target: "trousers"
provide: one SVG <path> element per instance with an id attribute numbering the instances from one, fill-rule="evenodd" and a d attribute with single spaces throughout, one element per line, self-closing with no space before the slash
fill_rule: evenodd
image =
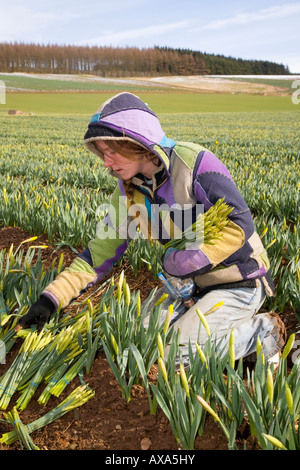
<path id="1" fill-rule="evenodd" d="M 224 352 L 228 351 L 230 334 L 233 328 L 234 337 L 235 359 L 245 357 L 256 352 L 257 339 L 259 335 L 265 357 L 270 358 L 282 349 L 282 339 L 279 335 L 279 330 L 276 326 L 277 318 L 269 313 L 258 313 L 266 297 L 263 284 L 259 279 L 257 287 L 243 287 L 212 290 L 200 297 L 194 297 L 195 303 L 191 308 L 186 308 L 183 303 L 177 309 L 175 305 L 171 323 L 175 331 L 179 330 L 182 359 L 188 360 L 189 341 L 194 352 L 197 343 L 202 347 L 208 339 L 208 335 L 204 327 L 199 328 L 200 320 L 195 309 L 199 309 L 204 315 L 219 302 L 223 302 L 222 306 L 212 313 L 205 316 L 209 327 L 211 341 L 218 341 L 218 347 Z M 162 304 L 161 322 L 164 322 L 169 304 L 174 303 L 174 299 L 169 296 Z M 166 292 L 164 287 L 158 289 L 153 300 L 152 305 Z M 145 327 L 148 321 L 146 316 Z"/>

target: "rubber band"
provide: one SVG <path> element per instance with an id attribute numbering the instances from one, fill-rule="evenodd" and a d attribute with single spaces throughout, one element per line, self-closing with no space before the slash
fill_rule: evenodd
<path id="1" fill-rule="evenodd" d="M 13 422 L 13 426 L 15 426 L 16 423 L 22 423 L 20 419 L 18 419 Z"/>
<path id="2" fill-rule="evenodd" d="M 2 309 L 1 311 L 0 309 L 0 314 L 3 312 L 7 313 L 7 310 L 6 309 Z"/>
<path id="3" fill-rule="evenodd" d="M 60 379 L 62 380 L 67 384 L 71 383 L 69 382 L 64 378 Z"/>
<path id="4" fill-rule="evenodd" d="M 31 381 L 30 380 L 30 384 L 31 384 L 36 387 L 38 387 L 38 385 Z"/>

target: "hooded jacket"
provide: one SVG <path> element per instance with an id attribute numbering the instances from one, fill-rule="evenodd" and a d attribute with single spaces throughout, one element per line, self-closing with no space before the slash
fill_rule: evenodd
<path id="1" fill-rule="evenodd" d="M 124 139 L 138 143 L 158 156 L 160 164 L 152 176 L 152 186 L 149 186 L 142 175 L 136 175 L 132 180 L 134 189 L 131 202 L 126 196 L 122 180 L 118 180 L 118 184 L 112 196 L 107 215 L 100 224 L 95 237 L 82 252 L 43 292 L 57 306 L 61 303 L 62 308 L 66 307 L 71 301 L 107 275 L 126 250 L 138 227 L 146 238 L 150 236 L 163 244 L 175 236 L 180 236 L 184 226 L 183 220 L 189 220 L 192 224 L 196 219 L 198 206 L 204 207 L 204 213 L 221 198 L 233 209 L 229 216 L 229 222 L 222 230 L 222 236 L 212 245 L 202 242 L 182 250 L 171 248 L 167 249 L 163 258 L 163 269 L 170 275 L 184 278 L 193 277 L 200 292 L 218 287 L 241 286 L 255 286 L 258 278 L 262 278 L 267 295 L 273 295 L 273 286 L 269 271 L 269 262 L 260 238 L 255 230 L 253 220 L 248 207 L 237 188 L 230 173 L 223 163 L 212 153 L 200 145 L 188 142 L 176 142 L 166 136 L 155 113 L 138 96 L 125 92 L 117 95 L 106 101 L 92 117 L 84 141 L 88 149 L 103 159 L 101 152 L 95 145 L 95 141 L 103 139 Z"/>

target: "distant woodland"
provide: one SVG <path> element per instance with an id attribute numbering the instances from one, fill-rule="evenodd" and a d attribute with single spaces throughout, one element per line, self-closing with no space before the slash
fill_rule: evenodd
<path id="1" fill-rule="evenodd" d="M 290 74 L 289 70 L 286 66 L 272 62 L 257 60 L 246 60 L 184 49 L 175 49 L 164 47 L 157 47 L 140 49 L 136 47 L 119 48 L 95 46 L 51 45 L 27 44 L 22 43 L 0 43 L 0 72 L 23 72 L 69 74 L 94 74 L 105 77 L 155 76 L 164 75 L 202 75 L 206 74 L 217 75 L 238 74 L 242 75 L 257 74 Z"/>

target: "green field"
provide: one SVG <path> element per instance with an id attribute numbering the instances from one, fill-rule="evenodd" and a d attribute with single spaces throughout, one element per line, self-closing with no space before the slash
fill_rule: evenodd
<path id="1" fill-rule="evenodd" d="M 293 104 L 290 96 L 271 96 L 214 94 L 168 92 L 170 93 L 157 92 L 149 93 L 150 92 L 136 92 L 156 113 L 184 113 L 207 112 L 258 112 L 265 111 L 269 112 L 288 111 L 300 112 L 300 105 Z M 0 113 L 7 113 L 9 109 L 17 109 L 27 113 L 42 114 L 93 114 L 100 105 L 104 101 L 119 91 L 112 91 L 108 93 L 6 93 L 6 104 L 0 105 Z"/>
<path id="2" fill-rule="evenodd" d="M 289 79 L 283 79 L 277 78 L 279 79 L 273 78 L 252 78 L 246 77 L 248 78 L 239 77 L 235 77 L 234 80 L 239 81 L 269 85 L 284 88 L 288 90 L 292 90 L 292 85 L 294 80 L 292 77 L 289 81 Z"/>
<path id="3" fill-rule="evenodd" d="M 13 74 L 4 74 L 0 73 L 0 80 L 4 81 L 6 87 L 12 89 L 22 91 L 52 91 L 56 92 L 69 91 L 108 91 L 112 89 L 116 91 L 133 90 L 164 89 L 165 87 L 153 84 L 153 86 L 136 80 L 114 79 L 103 79 L 91 76 L 80 76 L 74 75 L 72 79 L 67 76 L 63 76 L 57 75 L 55 79 L 53 75 L 49 78 L 39 75 L 35 76 L 28 74 L 15 75 Z"/>

